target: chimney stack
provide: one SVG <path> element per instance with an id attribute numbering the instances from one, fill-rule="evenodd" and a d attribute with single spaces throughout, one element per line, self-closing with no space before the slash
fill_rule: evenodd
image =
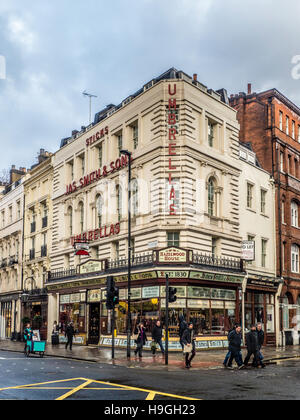
<path id="1" fill-rule="evenodd" d="M 252 87 L 251 83 L 248 83 L 248 94 L 249 96 L 252 92 Z"/>

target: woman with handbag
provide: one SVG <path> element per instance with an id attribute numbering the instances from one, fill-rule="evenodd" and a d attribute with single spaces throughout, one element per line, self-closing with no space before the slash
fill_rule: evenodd
<path id="1" fill-rule="evenodd" d="M 185 364 L 187 369 L 191 368 L 191 362 L 195 356 L 196 352 L 195 347 L 195 336 L 194 327 L 193 323 L 189 323 L 189 325 L 187 329 L 185 329 L 184 333 L 183 331 L 182 342 L 184 345 L 185 360 Z"/>
<path id="2" fill-rule="evenodd" d="M 136 356 L 138 352 L 139 354 L 140 359 L 142 357 L 142 353 L 143 347 L 146 343 L 147 340 L 146 331 L 144 327 L 143 323 L 140 323 L 136 329 L 135 328 L 134 334 L 138 336 L 137 337 L 135 341 L 137 345 L 137 346 L 134 352 L 135 354 Z"/>

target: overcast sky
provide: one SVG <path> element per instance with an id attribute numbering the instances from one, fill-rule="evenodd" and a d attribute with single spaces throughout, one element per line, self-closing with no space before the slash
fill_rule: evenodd
<path id="1" fill-rule="evenodd" d="M 35 162 L 40 147 L 55 153 L 58 148 L 61 139 L 70 135 L 72 130 L 88 124 L 88 99 L 81 94 L 85 90 L 99 96 L 93 103 L 93 114 L 112 102 L 118 104 L 131 93 L 135 92 L 145 83 L 173 66 L 190 74 L 197 73 L 200 81 L 212 89 L 226 88 L 229 94 L 246 90 L 248 81 L 252 83 L 254 92 L 275 87 L 300 106 L 300 80 L 292 77 L 292 58 L 300 54 L 300 0 L 275 0 L 109 0 L 0 0 L 0 55 L 6 58 L 6 78 L 2 80 L 4 60 L 0 60 L 0 170 L 14 164 L 29 167 Z"/>

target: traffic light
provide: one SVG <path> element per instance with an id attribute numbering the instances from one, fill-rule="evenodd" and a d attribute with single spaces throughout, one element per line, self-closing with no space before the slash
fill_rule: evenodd
<path id="1" fill-rule="evenodd" d="M 106 290 L 107 294 L 106 299 L 106 308 L 110 310 L 114 309 L 115 305 L 118 305 L 119 303 L 119 288 L 115 287 L 115 284 L 113 276 L 109 276 L 107 277 Z"/>
<path id="2" fill-rule="evenodd" d="M 172 287 L 169 287 L 169 303 L 173 303 L 176 302 L 177 298 L 176 293 L 177 293 L 177 289 Z"/>

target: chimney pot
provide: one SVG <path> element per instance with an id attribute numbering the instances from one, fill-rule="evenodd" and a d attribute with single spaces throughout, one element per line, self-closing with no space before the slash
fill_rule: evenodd
<path id="1" fill-rule="evenodd" d="M 193 81 L 197 81 L 197 74 L 193 74 Z"/>
<path id="2" fill-rule="evenodd" d="M 252 86 L 251 83 L 248 83 L 248 95 L 250 95 L 252 90 Z"/>

